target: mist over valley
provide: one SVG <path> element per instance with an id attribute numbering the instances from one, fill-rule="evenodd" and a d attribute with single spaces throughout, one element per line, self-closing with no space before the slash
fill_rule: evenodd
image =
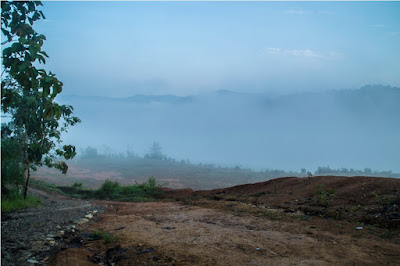
<path id="1" fill-rule="evenodd" d="M 242 93 L 224 90 L 190 96 L 160 95 L 137 95 L 125 98 L 95 97 L 66 95 L 60 96 L 60 102 L 74 106 L 76 115 L 84 122 L 71 129 L 65 136 L 64 143 L 74 143 L 81 155 L 89 146 L 96 148 L 99 154 L 125 156 L 129 153 L 143 156 L 148 152 L 153 142 L 159 142 L 163 154 L 178 161 L 182 160 L 197 164 L 202 163 L 226 167 L 235 167 L 250 168 L 254 170 L 276 169 L 299 172 L 302 167 L 313 173 L 320 166 L 328 166 L 333 169 L 349 168 L 399 172 L 400 142 L 400 88 L 377 85 L 370 85 L 354 90 L 339 90 L 281 95 L 271 95 L 259 93 Z"/>

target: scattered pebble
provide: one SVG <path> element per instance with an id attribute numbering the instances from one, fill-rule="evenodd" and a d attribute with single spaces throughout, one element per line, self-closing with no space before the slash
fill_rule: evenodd
<path id="1" fill-rule="evenodd" d="M 89 220 L 85 218 L 81 219 L 78 223 L 79 224 L 83 224 L 89 222 Z"/>

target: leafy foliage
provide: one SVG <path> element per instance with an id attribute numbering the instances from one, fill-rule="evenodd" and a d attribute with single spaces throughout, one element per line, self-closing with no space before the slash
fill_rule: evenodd
<path id="1" fill-rule="evenodd" d="M 22 148 L 20 143 L 14 139 L 8 138 L 2 138 L 1 147 L 2 145 L 1 154 L 1 178 L 2 176 L 1 184 L 1 188 L 2 196 L 8 195 L 9 189 L 7 188 L 7 184 L 15 185 L 18 191 L 19 186 L 23 185 L 24 181 L 24 170 L 20 164 L 21 158 Z"/>
<path id="2" fill-rule="evenodd" d="M 45 165 L 49 167 L 55 167 L 65 174 L 68 169 L 66 162 L 57 160 L 60 156 L 67 160 L 72 158 L 76 155 L 75 146 L 69 145 L 57 146 L 61 144 L 61 133 L 67 131 L 68 127 L 79 123 L 80 119 L 72 116 L 73 107 L 68 105 L 60 105 L 54 101 L 56 97 L 62 90 L 63 83 L 57 79 L 56 75 L 43 69 L 37 69 L 37 65 L 46 63 L 47 54 L 42 49 L 46 37 L 33 29 L 34 22 L 44 17 L 43 12 L 36 9 L 43 4 L 39 1 L 33 2 L 1 2 L 2 16 L 1 31 L 8 39 L 1 44 L 7 47 L 3 49 L 2 56 L 3 69 L 1 87 L 2 100 L 1 105 L 2 112 L 10 115 L 11 121 L 6 124 L 2 125 L 2 142 L 18 144 L 21 150 L 19 162 L 9 159 L 3 168 L 8 169 L 14 168 L 16 173 L 8 176 L 20 177 L 18 167 L 22 167 L 25 173 L 24 196 L 26 197 L 30 174 L 30 170 L 35 171 L 37 166 Z M 9 150 L 7 146 L 2 145 L 2 148 Z"/>
<path id="3" fill-rule="evenodd" d="M 330 205 L 334 198 L 336 194 L 336 191 L 333 189 L 325 190 L 325 185 L 323 184 L 318 184 L 317 187 L 316 197 L 314 200 L 314 201 L 316 205 L 320 205 L 326 207 Z"/>

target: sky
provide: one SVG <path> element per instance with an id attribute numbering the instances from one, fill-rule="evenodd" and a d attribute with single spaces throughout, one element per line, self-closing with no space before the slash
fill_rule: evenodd
<path id="1" fill-rule="evenodd" d="M 126 97 L 138 94 L 173 94 L 182 96 L 205 93 L 217 90 L 230 90 L 242 92 L 259 92 L 275 94 L 284 94 L 305 91 L 358 88 L 366 84 L 381 84 L 400 87 L 400 2 L 91 2 L 44 2 L 42 9 L 47 19 L 37 22 L 33 27 L 40 33 L 46 35 L 47 39 L 43 48 L 49 55 L 45 68 L 55 73 L 64 84 L 64 94 L 71 95 Z"/>

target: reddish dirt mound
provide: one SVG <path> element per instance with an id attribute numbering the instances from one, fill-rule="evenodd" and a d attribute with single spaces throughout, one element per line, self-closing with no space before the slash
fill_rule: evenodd
<path id="1" fill-rule="evenodd" d="M 192 193 L 186 190 L 178 190 L 166 191 L 164 197 L 168 197 L 186 201 L 190 197 L 195 199 L 199 197 L 215 201 L 236 201 L 282 209 L 293 212 L 297 211 L 301 211 L 309 215 L 323 216 L 340 220 L 346 220 L 375 225 L 387 228 L 400 228 L 400 179 L 371 177 L 361 177 L 316 176 L 318 177 L 304 178 L 291 177 L 274 179 L 266 182 L 242 185 L 229 188 L 219 189 L 208 191 L 196 191 Z"/>

